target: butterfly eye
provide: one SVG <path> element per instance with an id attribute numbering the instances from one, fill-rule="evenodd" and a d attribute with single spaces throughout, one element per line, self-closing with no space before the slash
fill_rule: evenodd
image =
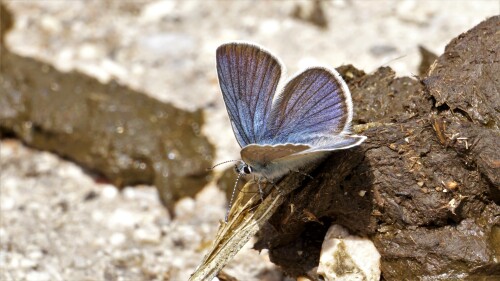
<path id="1" fill-rule="evenodd" d="M 243 168 L 243 172 L 246 174 L 250 174 L 252 171 L 251 167 L 249 166 L 244 166 Z"/>

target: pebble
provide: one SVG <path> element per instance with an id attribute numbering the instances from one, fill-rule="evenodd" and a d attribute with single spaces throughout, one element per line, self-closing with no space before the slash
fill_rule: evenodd
<path id="1" fill-rule="evenodd" d="M 380 255 L 373 243 L 370 239 L 350 235 L 346 229 L 339 225 L 332 225 L 329 229 L 325 237 L 320 254 L 320 260 L 317 273 L 323 277 L 325 281 L 344 281 L 357 280 L 376 281 L 380 280 L 381 273 L 380 266 Z"/>
<path id="2" fill-rule="evenodd" d="M 37 264 L 37 262 L 31 259 L 25 258 L 21 258 L 19 262 L 19 267 L 24 268 L 32 268 L 36 266 Z"/>
<path id="3" fill-rule="evenodd" d="M 109 240 L 110 240 L 110 244 L 114 246 L 118 246 L 124 244 L 126 241 L 127 240 L 126 235 L 120 232 L 117 232 L 112 234 Z"/>
<path id="4" fill-rule="evenodd" d="M 2 197 L 0 200 L 0 209 L 3 211 L 8 211 L 14 208 L 15 206 L 15 201 L 13 198 L 9 197 Z"/>
<path id="5" fill-rule="evenodd" d="M 128 228 L 132 228 L 141 221 L 141 215 L 136 212 L 134 212 L 121 208 L 117 208 L 108 218 L 108 225 L 112 228 L 121 227 Z"/>
<path id="6" fill-rule="evenodd" d="M 28 257 L 33 260 L 39 260 L 45 255 L 40 251 L 33 251 L 29 253 L 28 252 Z"/>
<path id="7" fill-rule="evenodd" d="M 100 210 L 95 210 L 91 212 L 91 216 L 94 221 L 97 222 L 101 222 L 105 217 L 104 213 Z"/>
<path id="8" fill-rule="evenodd" d="M 268 20 L 263 20 L 259 27 L 259 31 L 264 34 L 271 35 L 276 34 L 279 30 L 280 32 L 280 23 L 278 20 L 272 19 L 266 19 Z"/>
<path id="9" fill-rule="evenodd" d="M 89 60 L 98 59 L 96 58 L 101 57 L 99 53 L 99 49 L 98 48 L 95 44 L 85 43 L 79 48 L 78 53 L 80 59 Z"/>
<path id="10" fill-rule="evenodd" d="M 33 272 L 29 272 L 26 276 L 26 280 L 29 281 L 47 281 L 51 280 L 51 278 L 49 274 L 45 272 L 35 271 L 31 271 Z"/>
<path id="11" fill-rule="evenodd" d="M 141 12 L 140 19 L 145 22 L 155 22 L 159 20 L 163 17 L 167 16 L 172 13 L 175 7 L 176 3 L 177 2 L 171 1 L 156 1 L 145 5 Z"/>
<path id="12" fill-rule="evenodd" d="M 188 215 L 192 214 L 195 209 L 196 204 L 194 199 L 186 197 L 178 201 L 175 207 L 175 211 L 177 216 L 182 217 L 188 216 Z"/>
<path id="13" fill-rule="evenodd" d="M 102 190 L 102 194 L 103 198 L 109 199 L 113 199 L 118 195 L 118 191 L 117 188 L 111 185 L 105 185 L 105 186 Z"/>
<path id="14" fill-rule="evenodd" d="M 134 231 L 134 232 L 133 236 L 135 240 L 141 243 L 148 244 L 146 243 L 153 244 L 157 244 L 161 242 L 161 232 L 159 228 L 153 225 L 148 226 L 142 227 Z"/>
<path id="15" fill-rule="evenodd" d="M 101 65 L 102 69 L 106 71 L 112 76 L 121 79 L 126 79 L 128 76 L 128 70 L 119 64 L 112 60 L 108 59 L 104 59 L 101 63 Z"/>
<path id="16" fill-rule="evenodd" d="M 50 33 L 57 33 L 61 31 L 62 29 L 62 27 L 60 21 L 54 17 L 50 16 L 45 16 L 41 19 L 40 23 L 42 28 L 46 31 Z"/>
<path id="17" fill-rule="evenodd" d="M 73 266 L 80 269 L 87 268 L 89 265 L 89 261 L 83 257 L 79 256 L 75 256 L 73 259 Z"/>
<path id="18" fill-rule="evenodd" d="M 116 265 L 124 267 L 132 267 L 139 266 L 143 264 L 145 258 L 143 253 L 141 253 L 141 251 L 137 249 L 130 249 L 129 251 L 123 252 L 119 252 L 113 253 L 113 261 Z"/>
<path id="19" fill-rule="evenodd" d="M 8 240 L 9 236 L 8 232 L 4 229 L 6 228 L 1 227 L 0 230 L 0 241 L 2 241 L 4 243 Z"/>
<path id="20" fill-rule="evenodd" d="M 187 34 L 183 33 L 176 33 L 171 32 L 167 33 L 161 33 L 151 34 L 144 36 L 139 40 L 142 48 L 151 55 L 159 57 L 164 56 L 170 56 L 175 57 L 180 56 L 196 49 L 196 42 L 194 38 Z"/>

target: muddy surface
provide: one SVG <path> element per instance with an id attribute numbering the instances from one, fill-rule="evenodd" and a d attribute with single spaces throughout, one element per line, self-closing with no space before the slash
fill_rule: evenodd
<path id="1" fill-rule="evenodd" d="M 140 184 L 153 184 L 157 186 L 162 199 L 170 210 L 179 198 L 196 194 L 209 180 L 206 168 L 211 166 L 214 148 L 200 132 L 204 120 L 200 111 L 190 112 L 176 108 L 172 105 L 161 103 L 140 93 L 114 83 L 102 84 L 93 78 L 78 72 L 62 73 L 47 64 L 3 50 L 1 62 L 2 76 L 0 95 L 0 131 L 4 134 L 16 136 L 31 146 L 41 149 L 55 152 L 103 175 L 115 185 L 120 186 Z"/>
<path id="2" fill-rule="evenodd" d="M 395 72 L 388 67 L 381 67 L 372 74 L 368 75 L 351 67 L 345 67 L 337 69 L 345 77 L 351 91 L 353 102 L 360 105 L 355 108 L 353 124 L 362 124 L 374 122 L 388 123 L 395 122 L 400 122 L 430 111 L 432 104 L 431 100 L 424 93 L 424 87 L 419 82 L 412 78 L 408 77 L 400 77 L 396 78 Z M 358 73 L 359 77 L 350 77 L 353 73 Z"/>
<path id="3" fill-rule="evenodd" d="M 500 278 L 498 233 L 500 229 L 500 208 L 498 198 L 500 159 L 500 132 L 497 127 L 500 81 L 499 17 L 493 17 L 453 40 L 422 81 L 415 78 L 395 78 L 391 69 L 383 68 L 373 74 L 367 75 L 350 67 L 341 70 L 353 92 L 353 100 L 362 105 L 356 109 L 358 123 L 370 123 L 372 127 L 362 132 L 369 138 L 361 147 L 345 152 L 335 153 L 312 173 L 314 180 L 305 180 L 289 197 L 289 201 L 270 219 L 270 226 L 261 232 L 256 248 L 269 248 L 271 259 L 292 276 L 307 275 L 314 279 L 322 240 L 329 225 L 339 223 L 358 235 L 371 237 L 382 255 L 382 275 L 385 280 L 403 280 L 421 278 L 440 278 L 444 280 L 470 278 Z M 474 77 L 474 82 L 463 78 Z"/>

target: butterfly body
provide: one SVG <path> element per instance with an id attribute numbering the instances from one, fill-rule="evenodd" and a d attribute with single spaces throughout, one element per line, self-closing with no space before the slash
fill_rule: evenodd
<path id="1" fill-rule="evenodd" d="M 325 157 L 331 151 L 357 146 L 364 141 L 367 137 L 350 134 L 349 129 L 353 114 L 351 96 L 346 84 L 335 70 L 324 67 L 309 68 L 291 78 L 276 95 L 283 68 L 278 59 L 262 48 L 249 43 L 229 43 L 220 46 L 217 50 L 217 69 L 220 86 L 236 139 L 242 148 L 241 152 L 242 164 L 235 169 L 241 173 L 254 175 L 272 181 L 292 171 L 296 171 L 309 163 Z"/>

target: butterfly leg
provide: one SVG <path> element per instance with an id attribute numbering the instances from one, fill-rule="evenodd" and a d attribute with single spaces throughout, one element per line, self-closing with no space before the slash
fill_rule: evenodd
<path id="1" fill-rule="evenodd" d="M 264 193 L 261 186 L 261 177 L 259 177 L 257 181 L 258 185 L 259 192 L 261 200 L 262 202 L 264 199 Z"/>
<path id="2" fill-rule="evenodd" d="M 280 195 L 284 195 L 283 194 L 281 190 L 277 185 L 276 183 L 268 179 L 266 179 L 267 181 L 268 182 L 272 184 L 278 191 L 280 194 Z"/>
<path id="3" fill-rule="evenodd" d="M 311 179 L 313 179 L 315 178 L 310 175 L 306 173 L 302 172 L 299 170 L 290 170 L 292 171 L 308 177 Z"/>

